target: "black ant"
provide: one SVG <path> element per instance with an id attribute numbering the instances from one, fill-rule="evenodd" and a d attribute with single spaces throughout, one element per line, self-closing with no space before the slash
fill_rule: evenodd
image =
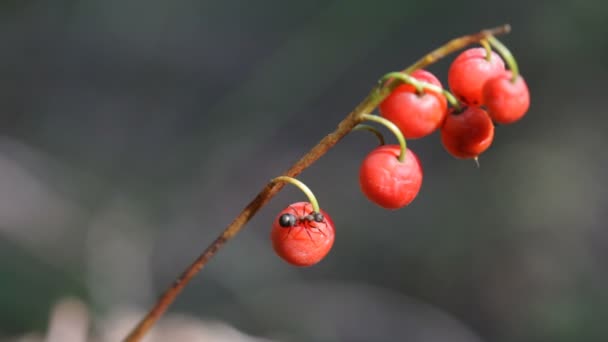
<path id="1" fill-rule="evenodd" d="M 312 241 L 314 242 L 311 234 L 308 228 L 314 228 L 320 233 L 325 236 L 325 233 L 320 229 L 316 223 L 321 223 L 325 224 L 325 219 L 324 215 L 319 212 L 313 212 L 305 215 L 305 210 L 303 207 L 301 216 L 294 207 L 290 206 L 289 207 L 294 213 L 288 213 L 282 214 L 279 218 L 279 225 L 284 228 L 292 228 L 296 226 L 302 225 L 302 228 L 306 229 L 306 231 Z"/>

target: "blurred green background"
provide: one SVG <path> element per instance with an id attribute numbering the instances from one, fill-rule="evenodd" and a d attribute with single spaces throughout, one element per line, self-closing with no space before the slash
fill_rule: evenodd
<path id="1" fill-rule="evenodd" d="M 532 103 L 527 117 L 515 125 L 498 127 L 493 147 L 481 157 L 480 170 L 472 162 L 455 160 L 442 150 L 437 134 L 408 143 L 424 163 L 425 177 L 420 195 L 408 208 L 391 212 L 375 207 L 358 190 L 358 164 L 377 142 L 367 133 L 353 133 L 300 176 L 314 191 L 337 225 L 337 243 L 324 262 L 307 269 L 292 268 L 274 255 L 268 238 L 272 219 L 287 204 L 304 198 L 294 187 L 287 187 L 232 241 L 186 289 L 170 311 L 204 322 L 223 322 L 247 335 L 279 341 L 608 341 L 608 234 L 607 121 L 604 89 L 608 73 L 608 2 L 598 0 L 562 1 L 281 1 L 277 0 L 175 1 L 24 1 L 3 1 L 0 6 L 0 253 L 0 339 L 10 341 L 31 333 L 46 334 L 54 304 L 66 297 L 80 298 L 91 313 L 90 335 L 105 341 L 109 322 L 128 310 L 138 319 L 170 282 L 202 251 L 269 179 L 281 173 L 333 128 L 362 99 L 382 74 L 402 68 L 453 37 L 510 22 L 513 33 L 500 38 L 511 48 L 530 87 Z M 429 68 L 446 84 L 447 59 Z M 115 333 L 118 337 L 134 324 L 130 321 Z"/>

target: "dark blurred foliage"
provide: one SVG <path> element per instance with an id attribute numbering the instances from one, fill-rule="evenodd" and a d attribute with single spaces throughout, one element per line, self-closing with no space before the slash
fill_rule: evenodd
<path id="1" fill-rule="evenodd" d="M 306 269 L 291 268 L 274 255 L 267 239 L 274 214 L 303 194 L 288 186 L 230 243 L 189 286 L 170 311 L 228 323 L 246 333 L 286 341 L 606 341 L 608 309 L 608 235 L 607 120 L 604 97 L 608 54 L 608 3 L 599 0 L 563 1 L 293 1 L 263 0 L 89 1 L 5 1 L 0 4 L 0 259 L 0 336 L 18 336 L 30 331 L 45 332 L 52 304 L 66 296 L 80 297 L 100 320 L 122 307 L 146 309 L 182 269 L 207 246 L 269 179 L 281 173 L 333 128 L 361 100 L 382 74 L 402 68 L 452 37 L 510 22 L 513 33 L 500 38 L 511 48 L 530 87 L 533 103 L 527 117 L 515 125 L 498 127 L 494 146 L 482 156 L 480 170 L 472 162 L 456 160 L 443 151 L 437 135 L 408 143 L 422 159 L 426 178 L 418 199 L 408 208 L 391 212 L 375 207 L 358 192 L 358 164 L 376 142 L 370 134 L 354 132 L 301 176 L 337 224 L 337 242 L 331 254 L 319 265 Z M 449 59 L 429 68 L 445 82 Z"/>

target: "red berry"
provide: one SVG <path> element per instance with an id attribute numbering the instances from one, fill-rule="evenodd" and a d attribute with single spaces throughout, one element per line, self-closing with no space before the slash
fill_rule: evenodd
<path id="1" fill-rule="evenodd" d="M 446 119 L 441 131 L 441 136 L 442 144 L 449 153 L 455 157 L 464 159 L 475 158 L 489 148 L 493 140 L 494 134 L 494 126 L 487 112 L 481 108 L 477 107 L 466 107 L 463 112 L 457 113 L 452 111 Z"/>
<path id="2" fill-rule="evenodd" d="M 448 73 L 448 83 L 452 91 L 456 97 L 467 105 L 478 106 L 483 104 L 483 100 L 482 89 L 487 79 L 491 78 L 501 73 L 505 70 L 504 62 L 498 54 L 492 52 L 490 60 L 486 60 L 487 51 L 483 48 L 471 48 L 461 53 L 451 64 Z"/>
<path id="3" fill-rule="evenodd" d="M 435 85 L 441 88 L 443 88 L 442 84 L 436 76 L 430 72 L 426 70 L 422 69 L 418 69 L 414 71 L 409 75 L 418 80 Z M 432 91 L 429 91 L 429 93 L 437 97 L 441 104 L 444 109 L 447 110 L 447 100 L 443 94 Z M 415 86 L 408 84 L 403 84 L 405 88 L 412 92 L 415 92 Z"/>
<path id="4" fill-rule="evenodd" d="M 508 124 L 516 122 L 524 116 L 529 108 L 530 100 L 529 91 L 526 82 L 520 74 L 515 81 L 512 81 L 512 75 L 511 71 L 506 71 L 486 81 L 483 90 L 484 103 L 490 115 L 494 122 L 502 124 Z"/>
<path id="5" fill-rule="evenodd" d="M 335 237 L 334 223 L 326 212 L 314 213 L 311 203 L 305 202 L 298 202 L 289 206 L 279 213 L 272 225 L 271 238 L 274 250 L 281 258 L 290 264 L 297 266 L 311 266 L 322 260 L 329 252 L 333 245 Z"/>
<path id="6" fill-rule="evenodd" d="M 414 86 L 407 84 L 402 84 L 393 90 L 389 96 L 379 105 L 379 110 L 382 116 L 394 123 L 401 131 L 405 138 L 411 139 L 420 138 L 430 134 L 440 127 L 447 113 L 447 101 L 441 93 L 426 90 L 421 94 L 417 94 Z M 431 73 L 427 71 L 418 69 L 410 75 L 418 80 L 442 87 L 440 81 Z"/>
<path id="7" fill-rule="evenodd" d="M 362 163 L 360 170 L 360 183 L 361 189 L 368 199 L 382 207 L 388 209 L 397 209 L 408 205 L 415 199 L 420 190 L 423 178 L 423 171 L 419 160 L 415 153 L 409 149 L 407 149 L 404 161 L 400 162 L 398 159 L 400 152 L 400 145 L 384 145 L 378 147 L 368 154 Z"/>

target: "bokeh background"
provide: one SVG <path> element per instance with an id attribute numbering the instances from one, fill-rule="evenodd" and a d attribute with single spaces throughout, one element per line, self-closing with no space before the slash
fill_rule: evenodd
<path id="1" fill-rule="evenodd" d="M 606 82 L 608 74 L 608 2 L 597 0 L 561 1 L 421 1 L 137 0 L 35 1 L 21 0 L 0 2 L 0 341 L 118 341 L 181 270 L 202 251 L 269 179 L 281 173 L 333 128 L 361 100 L 382 74 L 404 67 L 450 38 L 509 22 L 514 30 L 502 39 L 515 54 L 532 93 L 532 105 L 526 118 L 515 125 L 498 127 L 494 146 L 482 156 L 480 170 L 471 162 L 454 159 L 444 152 L 436 134 L 408 145 L 420 155 L 426 174 L 420 196 L 408 208 L 391 212 L 376 207 L 358 192 L 358 164 L 377 142 L 369 133 L 353 133 L 301 175 L 337 224 L 337 241 L 331 253 L 322 263 L 307 269 L 292 268 L 274 255 L 268 239 L 272 218 L 289 203 L 304 199 L 300 191 L 288 186 L 210 264 L 185 290 L 156 331 L 156 341 L 608 341 L 608 210 Z M 448 59 L 429 68 L 445 83 Z"/>

